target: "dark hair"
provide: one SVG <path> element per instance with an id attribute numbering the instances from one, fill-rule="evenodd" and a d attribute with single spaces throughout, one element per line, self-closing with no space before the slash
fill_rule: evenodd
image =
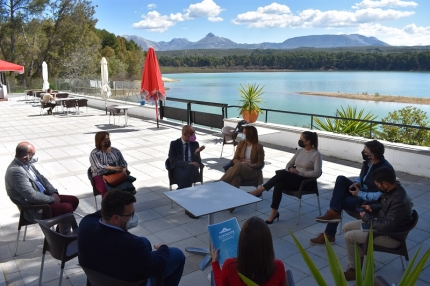
<path id="1" fill-rule="evenodd" d="M 17 145 L 16 150 L 15 157 L 18 158 L 22 157 L 28 154 L 29 150 L 28 151 L 30 143 L 26 142 L 22 142 Z"/>
<path id="2" fill-rule="evenodd" d="M 97 132 L 95 136 L 95 147 L 100 150 L 102 149 L 102 145 L 104 140 L 107 134 L 110 138 L 110 134 L 109 133 L 105 131 L 100 131 L 102 132 Z"/>
<path id="3" fill-rule="evenodd" d="M 238 247 L 237 270 L 239 272 L 259 285 L 264 284 L 269 281 L 275 271 L 275 258 L 271 233 L 269 228 L 265 222 L 261 218 L 254 216 L 247 220 L 242 227 L 239 238 Z"/>
<path id="4" fill-rule="evenodd" d="M 110 220 L 113 215 L 118 214 L 123 214 L 125 206 L 136 202 L 136 197 L 129 192 L 121 190 L 113 190 L 106 193 L 102 200 L 101 207 L 101 213 L 104 220 Z"/>
<path id="5" fill-rule="evenodd" d="M 318 150 L 318 136 L 316 132 L 306 131 L 305 130 L 302 134 L 306 140 L 309 140 L 314 149 Z"/>
<path id="6" fill-rule="evenodd" d="M 245 125 L 244 130 L 246 130 L 246 141 L 251 142 L 253 144 L 258 143 L 258 134 L 257 129 L 253 126 L 246 126 Z"/>
<path id="7" fill-rule="evenodd" d="M 48 88 L 47 91 L 47 93 L 52 93 L 52 88 Z"/>
<path id="8" fill-rule="evenodd" d="M 385 148 L 383 144 L 376 140 L 371 140 L 373 141 L 369 141 L 364 144 L 377 159 L 380 160 L 384 159 L 384 156 Z"/>
<path id="9" fill-rule="evenodd" d="M 372 172 L 371 176 L 374 181 L 379 183 L 386 182 L 390 184 L 395 184 L 396 182 L 396 175 L 394 170 L 388 167 L 382 167 L 377 169 Z"/>

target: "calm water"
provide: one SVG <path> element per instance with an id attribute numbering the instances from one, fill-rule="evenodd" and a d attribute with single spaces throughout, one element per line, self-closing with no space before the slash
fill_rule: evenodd
<path id="1" fill-rule="evenodd" d="M 391 112 L 412 104 L 391 103 L 342 99 L 326 97 L 301 95 L 296 92 L 303 91 L 317 91 L 326 92 L 361 93 L 366 92 L 370 95 L 377 93 L 384 95 L 397 95 L 415 97 L 430 97 L 430 72 L 425 72 L 248 72 L 244 73 L 218 73 L 186 74 L 166 74 L 162 76 L 179 80 L 178 82 L 169 82 L 164 85 L 170 89 L 166 91 L 167 98 L 172 97 L 238 105 L 239 95 L 237 88 L 242 84 L 253 83 L 264 85 L 263 103 L 261 107 L 265 108 L 328 115 L 334 115 L 337 108 L 348 105 L 355 106 L 359 109 L 364 108 L 366 112 L 370 111 L 380 119 Z M 293 125 L 306 125 L 310 123 L 310 118 L 302 116 L 282 115 L 273 113 L 269 113 L 268 121 Z M 229 108 L 228 117 L 234 117 L 238 115 L 237 108 Z M 414 105 L 427 112 L 430 118 L 430 105 Z M 204 111 L 220 113 L 219 109 L 212 110 L 201 107 Z M 171 106 L 178 105 L 167 102 Z M 196 106 L 192 109 L 201 108 Z"/>

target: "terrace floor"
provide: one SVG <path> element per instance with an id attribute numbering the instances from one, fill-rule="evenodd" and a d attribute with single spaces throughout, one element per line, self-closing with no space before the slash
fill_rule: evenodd
<path id="1" fill-rule="evenodd" d="M 181 124 L 162 121 L 158 130 L 154 121 L 138 118 L 129 118 L 128 127 L 110 125 L 104 111 L 91 108 L 81 110 L 78 115 L 70 113 L 66 115 L 56 113 L 52 116 L 39 116 L 40 107 L 33 106 L 20 95 L 9 95 L 9 101 L 0 102 L 0 174 L 4 174 L 13 157 L 17 143 L 23 141 L 34 142 L 39 160 L 37 167 L 62 194 L 73 194 L 81 199 L 77 213 L 88 214 L 95 211 L 94 199 L 91 186 L 86 174 L 89 165 L 89 153 L 94 147 L 94 136 L 96 132 L 105 130 L 111 133 L 112 145 L 122 151 L 132 173 L 136 177 L 137 201 L 135 207 L 140 219 L 139 226 L 130 231 L 134 234 L 147 237 L 153 244 L 161 242 L 182 249 L 186 256 L 186 265 L 180 285 L 209 285 L 208 276 L 211 270 L 210 265 L 202 272 L 198 266 L 202 256 L 185 252 L 185 246 L 206 247 L 208 243 L 207 216 L 194 220 L 185 215 L 183 209 L 176 205 L 171 209 L 170 201 L 162 193 L 169 190 L 167 172 L 164 167 L 170 142 L 180 137 Z M 296 284 L 306 286 L 316 284 L 289 233 L 293 232 L 307 251 L 329 285 L 334 285 L 328 264 L 325 247 L 310 244 L 308 240 L 324 230 L 325 224 L 316 223 L 314 219 L 319 213 L 315 196 L 307 196 L 302 201 L 300 224 L 296 225 L 298 200 L 284 195 L 280 209 L 280 220 L 269 227 L 272 233 L 276 257 L 284 262 L 286 269 L 292 270 Z M 13 258 L 13 253 L 19 215 L 18 208 L 9 200 L 4 187 L 4 175 L 1 175 L 0 183 L 0 267 L 4 276 L 0 275 L 0 285 L 37 285 L 40 268 L 43 234 L 37 225 L 28 226 L 26 242 L 20 241 L 17 256 Z M 409 234 L 408 242 L 409 251 L 411 258 L 422 243 L 422 252 L 430 247 L 430 179 L 397 172 L 398 177 L 413 199 L 415 207 L 420 216 L 417 227 Z M 204 184 L 217 180 L 223 175 L 222 166 L 232 158 L 232 146 L 226 145 L 221 159 L 222 138 L 219 131 L 196 128 L 197 140 L 207 148 L 201 153 L 204 164 Z M 341 175 L 356 177 L 362 164 L 323 156 L 323 176 L 318 179 L 322 212 L 327 210 L 336 176 Z M 215 214 L 216 223 L 236 216 L 241 226 L 250 216 L 258 216 L 266 220 L 270 211 L 271 191 L 264 194 L 264 200 L 258 204 L 257 211 L 254 205 L 237 208 L 232 215 L 226 211 Z M 263 173 L 265 181 L 273 176 L 276 169 L 282 169 L 294 153 L 293 149 L 265 144 L 266 163 Z M 376 275 L 382 275 L 392 283 L 398 283 L 403 273 L 398 256 L 375 253 Z M 63 285 L 85 285 L 86 277 L 76 258 L 66 263 Z M 57 261 L 47 254 L 42 285 L 58 285 L 60 267 Z M 335 251 L 344 267 L 348 266 L 343 235 L 336 235 Z M 416 285 L 430 285 L 430 267 L 428 262 Z M 352 219 L 345 214 L 344 223 Z M 253 188 L 242 188 L 248 192 Z M 97 199 L 100 208 L 100 195 Z"/>

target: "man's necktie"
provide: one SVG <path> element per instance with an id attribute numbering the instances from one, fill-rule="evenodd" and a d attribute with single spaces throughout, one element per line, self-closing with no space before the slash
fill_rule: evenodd
<path id="1" fill-rule="evenodd" d="M 188 143 L 185 143 L 185 161 L 189 161 L 188 147 Z"/>

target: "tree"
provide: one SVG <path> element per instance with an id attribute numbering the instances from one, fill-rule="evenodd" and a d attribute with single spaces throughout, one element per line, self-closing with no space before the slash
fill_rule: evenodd
<path id="1" fill-rule="evenodd" d="M 385 125 L 381 125 L 382 130 L 377 132 L 378 138 L 389 141 L 413 145 L 430 146 L 430 130 L 419 129 L 408 127 L 404 127 Z M 390 113 L 382 119 L 383 122 L 424 127 L 429 127 L 429 122 L 427 117 L 427 113 L 416 107 L 409 106 Z"/>

